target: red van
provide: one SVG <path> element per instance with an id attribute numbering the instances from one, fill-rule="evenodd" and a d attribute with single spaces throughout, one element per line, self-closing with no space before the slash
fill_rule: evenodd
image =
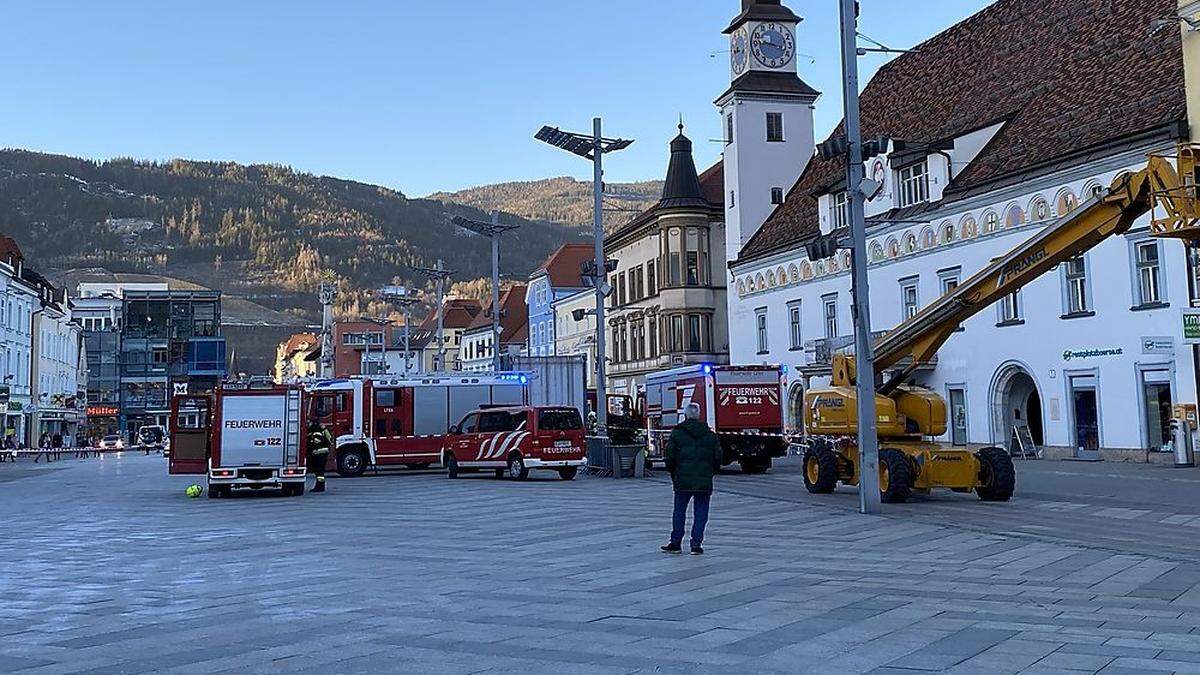
<path id="1" fill-rule="evenodd" d="M 517 406 L 481 409 L 467 414 L 460 423 L 451 428 L 444 443 L 443 460 L 451 480 L 468 471 L 493 469 L 497 478 L 507 476 L 513 480 L 525 480 L 530 470 L 538 469 L 555 470 L 565 481 L 574 479 L 580 467 L 586 466 L 586 444 L 583 420 L 578 410 L 571 407 L 545 407 Z"/>

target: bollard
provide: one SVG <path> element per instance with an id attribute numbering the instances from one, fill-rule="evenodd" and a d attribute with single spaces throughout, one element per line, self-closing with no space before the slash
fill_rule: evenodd
<path id="1" fill-rule="evenodd" d="M 1179 468 L 1188 468 L 1195 467 L 1195 455 L 1190 424 L 1186 420 L 1174 419 L 1172 423 L 1174 432 L 1174 467 Z"/>

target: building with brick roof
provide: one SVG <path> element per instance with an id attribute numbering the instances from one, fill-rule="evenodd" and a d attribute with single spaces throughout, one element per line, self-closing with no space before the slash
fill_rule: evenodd
<path id="1" fill-rule="evenodd" d="M 568 243 L 559 247 L 530 276 L 526 297 L 529 318 L 528 337 L 528 354 L 534 356 L 556 356 L 556 318 L 552 303 L 586 289 L 581 275 L 583 263 L 594 260 L 595 251 L 593 243 Z"/>
<path id="2" fill-rule="evenodd" d="M 493 370 L 493 357 L 497 342 L 492 326 L 493 309 L 490 302 L 477 315 L 462 333 L 459 348 L 459 371 L 486 372 Z M 528 307 L 526 303 L 527 285 L 516 284 L 500 292 L 500 333 L 498 342 L 501 355 L 517 355 L 525 350 L 528 333 Z"/>
<path id="3" fill-rule="evenodd" d="M 1200 14 L 1200 3 L 1171 0 L 999 0 L 880 68 L 861 94 L 863 136 L 891 138 L 883 154 L 868 160 L 866 174 L 884 186 L 866 205 L 872 328 L 887 331 L 1019 243 L 1102 192 L 1122 173 L 1143 168 L 1148 153 L 1166 153 L 1193 137 L 1200 115 L 1200 36 L 1169 16 Z M 1168 446 L 1171 405 L 1197 402 L 1195 354 L 1180 341 L 1179 310 L 1200 300 L 1194 255 L 1178 242 L 1148 238 L 1148 215 L 1123 236 L 1112 238 L 971 318 L 915 379 L 948 399 L 951 417 L 945 443 L 1010 445 L 1016 431 L 1027 430 L 1035 443 L 1059 454 L 1106 453 L 1139 458 Z M 729 304 L 732 356 L 735 363 L 784 363 L 793 375 L 789 401 L 793 425 L 800 424 L 804 388 L 828 382 L 830 353 L 853 342 L 848 252 L 815 261 L 805 254 L 806 241 L 847 227 L 844 165 L 806 153 L 792 158 L 796 179 L 785 184 L 787 198 L 739 224 L 741 239 L 727 250 L 733 280 Z M 725 153 L 753 166 L 760 134 L 736 124 Z M 741 200 L 778 186 L 746 175 L 729 179 L 727 189 Z M 795 93 L 755 92 L 765 105 L 787 107 Z"/>

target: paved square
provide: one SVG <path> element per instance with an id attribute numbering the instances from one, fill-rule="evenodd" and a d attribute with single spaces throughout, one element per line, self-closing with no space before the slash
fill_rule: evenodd
<path id="1" fill-rule="evenodd" d="M 795 466 L 785 463 L 766 476 L 721 476 L 704 557 L 659 554 L 669 523 L 669 486 L 661 480 L 542 479 L 520 484 L 475 477 L 454 481 L 434 473 L 332 480 L 330 493 L 293 498 L 253 495 L 228 500 L 186 499 L 187 478 L 166 476 L 163 458 L 129 455 L 37 465 L 0 463 L 0 507 L 7 516 L 0 549 L 0 672 L 40 673 L 241 672 L 380 673 L 878 672 L 883 673 L 1200 672 L 1200 521 L 1195 510 L 1200 482 L 1170 470 L 1042 464 L 1019 469 L 1030 491 L 1009 504 L 984 504 L 960 495 L 938 495 L 870 518 L 856 515 L 851 492 L 815 498 L 804 493 Z M 1145 500 L 1073 496 L 1053 487 L 1108 480 Z"/>

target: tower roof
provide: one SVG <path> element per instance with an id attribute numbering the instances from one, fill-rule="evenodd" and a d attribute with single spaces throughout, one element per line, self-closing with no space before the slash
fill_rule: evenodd
<path id="1" fill-rule="evenodd" d="M 780 0 L 742 0 L 742 11 L 724 32 L 731 33 L 748 21 L 774 21 L 798 23 L 803 20 L 787 7 L 782 5 Z"/>
<path id="2" fill-rule="evenodd" d="M 659 207 L 663 208 L 696 206 L 707 207 L 708 203 L 702 190 L 693 156 L 693 142 L 683 134 L 684 126 L 681 120 L 679 127 L 679 134 L 670 142 L 671 156 Z"/>

